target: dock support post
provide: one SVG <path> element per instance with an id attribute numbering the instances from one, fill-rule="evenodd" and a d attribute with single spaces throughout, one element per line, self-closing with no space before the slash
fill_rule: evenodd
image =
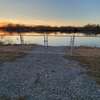
<path id="1" fill-rule="evenodd" d="M 24 40 L 22 34 L 20 32 L 20 43 L 23 44 L 24 44 Z"/>
<path id="2" fill-rule="evenodd" d="M 75 39 L 75 34 L 71 36 L 70 47 L 70 55 L 73 56 L 74 45 Z"/>
<path id="3" fill-rule="evenodd" d="M 48 34 L 46 33 L 44 33 L 44 47 L 47 48 L 48 48 Z"/>

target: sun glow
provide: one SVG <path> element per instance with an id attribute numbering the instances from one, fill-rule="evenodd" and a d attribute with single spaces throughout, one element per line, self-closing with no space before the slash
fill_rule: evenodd
<path id="1" fill-rule="evenodd" d="M 49 20 L 35 19 L 0 19 L 0 27 L 6 25 L 10 23 L 15 24 L 19 24 L 32 25 L 32 26 L 37 25 L 44 25 L 57 26 L 83 26 L 87 24 L 91 24 L 94 22 L 91 22 L 93 21 L 89 22 L 85 20 L 81 21 L 81 22 L 77 20 L 58 20 L 60 19 L 51 20 L 47 19 Z"/>
<path id="2" fill-rule="evenodd" d="M 10 23 L 15 24 L 20 24 L 31 25 L 35 26 L 33 25 L 44 25 L 57 26 L 81 26 L 86 24 L 84 20 L 83 22 L 73 20 L 69 21 L 71 20 L 65 20 L 67 21 L 63 20 L 58 20 L 60 19 L 53 20 L 49 20 L 35 19 L 31 20 L 33 19 L 28 20 L 30 19 L 18 19 L 20 20 L 16 19 L 0 19 L 0 27 L 6 25 Z"/>

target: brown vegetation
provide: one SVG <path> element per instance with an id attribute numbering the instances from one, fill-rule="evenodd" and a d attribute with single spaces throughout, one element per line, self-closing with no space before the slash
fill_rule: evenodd
<path id="1" fill-rule="evenodd" d="M 16 46 L 12 45 L 14 46 L 0 46 L 0 62 L 2 63 L 3 62 L 16 60 L 16 59 L 24 56 L 25 55 L 31 50 L 33 46 L 31 45 L 14 45 Z"/>
<path id="2" fill-rule="evenodd" d="M 87 70 L 87 73 L 93 77 L 96 81 L 96 82 L 100 84 L 100 48 L 85 47 L 78 47 L 80 48 L 75 48 L 73 54 L 73 56 L 71 57 L 66 56 L 68 57 L 66 58 L 70 58 L 76 60 L 80 62 L 80 64 L 84 65 Z"/>
<path id="3" fill-rule="evenodd" d="M 7 96 L 3 95 L 5 96 L 0 96 L 0 100 L 23 100 L 27 100 L 27 96 L 25 96 L 13 97 L 13 99 L 12 98 L 12 97 Z"/>

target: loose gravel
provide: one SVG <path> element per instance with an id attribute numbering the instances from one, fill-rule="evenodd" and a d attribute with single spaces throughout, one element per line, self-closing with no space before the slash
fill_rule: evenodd
<path id="1" fill-rule="evenodd" d="M 31 52 L 25 57 L 17 60 L 13 62 L 7 62 L 3 64 L 0 65 L 0 96 L 4 95 L 10 97 L 15 98 L 13 97 L 25 96 L 26 100 L 100 100 L 100 88 L 97 86 L 95 81 L 89 77 L 86 73 L 86 71 L 78 62 L 70 60 L 64 59 L 64 52 L 65 48 L 63 47 L 51 47 L 45 48 L 42 46 L 38 46 L 35 48 L 33 48 L 32 52 Z"/>

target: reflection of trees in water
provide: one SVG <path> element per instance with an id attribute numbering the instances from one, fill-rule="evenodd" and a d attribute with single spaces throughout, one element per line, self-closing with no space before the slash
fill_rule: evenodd
<path id="1" fill-rule="evenodd" d="M 16 43 L 21 44 L 34 44 L 34 42 L 32 42 L 31 38 L 27 38 L 27 39 L 26 41 L 26 37 L 30 36 L 28 37 L 33 36 L 33 40 L 35 36 L 36 37 L 41 36 L 42 38 L 42 39 L 39 37 L 40 40 L 38 40 L 37 44 L 40 43 L 41 45 L 41 43 L 46 47 L 48 47 L 49 43 L 49 38 L 48 40 L 49 36 L 60 37 L 69 37 L 67 38 L 66 39 L 66 40 L 70 38 L 70 41 L 67 41 L 65 45 L 68 46 L 70 46 L 70 50 L 73 51 L 75 43 L 76 36 L 77 38 L 78 36 L 80 40 L 80 37 L 87 37 L 91 36 L 89 37 L 94 36 L 92 37 L 96 36 L 95 37 L 98 35 L 82 35 L 84 34 L 80 33 L 81 34 L 77 33 L 70 34 L 68 33 L 69 34 L 57 32 L 51 33 L 45 32 L 41 34 L 35 33 L 31 34 L 33 33 L 20 33 L 22 32 L 12 34 L 11 33 L 7 35 L 0 35 L 0 40 L 3 41 L 5 42 L 3 43 L 12 44 L 18 44 Z M 39 41 L 41 40 L 44 42 Z M 10 39 L 9 37 L 10 35 Z"/>
<path id="2" fill-rule="evenodd" d="M 24 39 L 22 33 L 19 33 L 20 39 L 20 44 L 24 44 Z"/>
<path id="3" fill-rule="evenodd" d="M 9 36 L 14 37 L 12 36 L 17 36 L 17 35 L 21 38 L 16 37 L 15 41 L 16 39 L 16 42 L 19 41 L 20 41 L 20 44 L 24 44 L 24 39 L 22 33 L 18 32 L 20 33 L 18 33 L 7 32 L 1 35 L 0 36 L 0 42 L 3 42 L 4 39 L 4 45 L 5 44 L 14 44 L 14 41 L 10 39 L 8 39 L 6 40 L 5 38 Z M 19 40 L 19 39 L 20 39 L 21 40 Z M 16 43 L 15 43 L 15 44 L 16 44 Z"/>

